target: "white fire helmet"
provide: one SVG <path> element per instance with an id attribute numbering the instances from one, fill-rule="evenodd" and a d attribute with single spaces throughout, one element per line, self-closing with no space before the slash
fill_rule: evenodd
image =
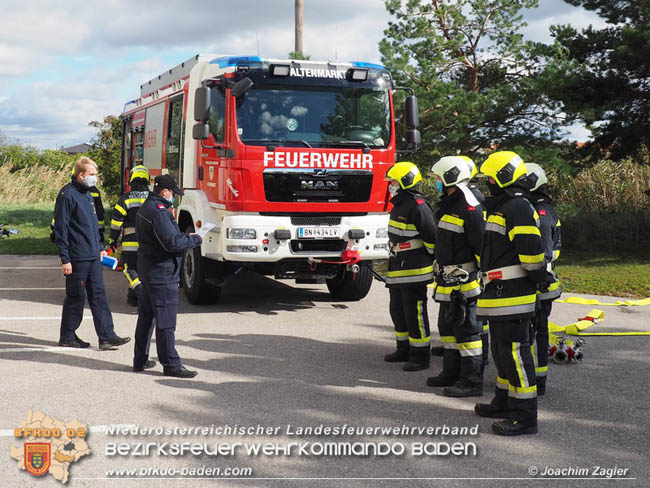
<path id="1" fill-rule="evenodd" d="M 530 191 L 535 191 L 543 185 L 547 184 L 548 180 L 544 170 L 541 166 L 535 163 L 526 163 L 527 174 L 526 181 L 528 185 Z"/>
<path id="2" fill-rule="evenodd" d="M 468 161 L 473 165 L 471 159 L 465 156 L 447 156 L 442 158 L 432 166 L 431 171 L 441 178 L 442 183 L 445 187 L 457 185 L 462 182 L 466 182 L 470 180 L 472 176 L 472 171 Z"/>

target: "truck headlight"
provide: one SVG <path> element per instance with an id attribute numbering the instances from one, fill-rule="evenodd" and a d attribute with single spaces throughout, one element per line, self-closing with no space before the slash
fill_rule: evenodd
<path id="1" fill-rule="evenodd" d="M 227 239 L 256 239 L 256 230 L 252 228 L 227 228 Z"/>
<path id="2" fill-rule="evenodd" d="M 388 231 L 387 227 L 381 227 L 376 230 L 376 238 L 387 238 L 388 236 Z"/>

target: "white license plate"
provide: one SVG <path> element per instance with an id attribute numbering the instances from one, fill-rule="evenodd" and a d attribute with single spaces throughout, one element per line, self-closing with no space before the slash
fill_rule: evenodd
<path id="1" fill-rule="evenodd" d="M 315 238 L 328 239 L 334 239 L 340 237 L 340 229 L 336 227 L 298 227 L 298 239 L 311 239 Z"/>

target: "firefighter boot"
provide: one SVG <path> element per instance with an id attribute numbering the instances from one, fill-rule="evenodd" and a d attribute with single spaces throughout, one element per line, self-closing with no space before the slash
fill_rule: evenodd
<path id="1" fill-rule="evenodd" d="M 461 397 L 482 396 L 483 392 L 481 386 L 465 386 L 462 382 L 458 382 L 452 386 L 446 387 L 443 391 L 443 395 L 450 397 Z"/>
<path id="2" fill-rule="evenodd" d="M 384 361 L 389 362 L 407 362 L 409 359 L 409 345 L 408 341 L 397 341 L 397 347 L 396 351 L 390 354 L 384 355 Z"/>
<path id="3" fill-rule="evenodd" d="M 492 429 L 495 434 L 503 436 L 515 436 L 525 434 L 535 434 L 538 432 L 537 425 L 528 425 L 517 420 L 508 419 L 492 423 Z"/>
<path id="4" fill-rule="evenodd" d="M 426 381 L 427 386 L 434 387 L 449 387 L 455 384 L 458 379 L 451 376 L 451 375 L 443 370 L 438 376 L 433 377 L 429 377 Z"/>
<path id="5" fill-rule="evenodd" d="M 409 361 L 401 368 L 405 371 L 417 371 L 429 368 L 430 362 L 430 351 L 429 347 L 410 347 L 409 354 Z"/>
<path id="6" fill-rule="evenodd" d="M 495 396 L 492 400 L 490 404 L 482 404 L 480 403 L 475 405 L 474 410 L 477 415 L 488 418 L 502 418 L 507 419 L 512 417 L 513 413 L 508 407 L 507 391 L 497 388 L 495 392 Z"/>

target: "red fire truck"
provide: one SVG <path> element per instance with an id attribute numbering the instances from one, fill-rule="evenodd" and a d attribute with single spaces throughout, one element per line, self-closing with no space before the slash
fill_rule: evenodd
<path id="1" fill-rule="evenodd" d="M 122 185 L 127 189 L 130 168 L 143 163 L 153 175 L 169 173 L 179 181 L 185 193 L 174 211 L 181 230 L 191 232 L 207 224 L 216 225 L 204 237 L 203 245 L 183 255 L 182 278 L 184 290 L 190 303 L 215 302 L 230 276 L 246 268 L 282 279 L 294 279 L 298 282 L 325 282 L 331 294 L 339 300 L 359 300 L 367 294 L 373 281 L 372 262 L 388 256 L 387 226 L 388 196 L 385 172 L 395 162 L 396 138 L 393 92 L 398 89 L 384 66 L 362 62 L 340 63 L 265 59 L 255 56 L 197 55 L 142 85 L 140 98 L 126 103 L 123 117 Z M 407 151 L 420 143 L 417 128 L 417 101 L 412 94 L 406 97 Z"/>

